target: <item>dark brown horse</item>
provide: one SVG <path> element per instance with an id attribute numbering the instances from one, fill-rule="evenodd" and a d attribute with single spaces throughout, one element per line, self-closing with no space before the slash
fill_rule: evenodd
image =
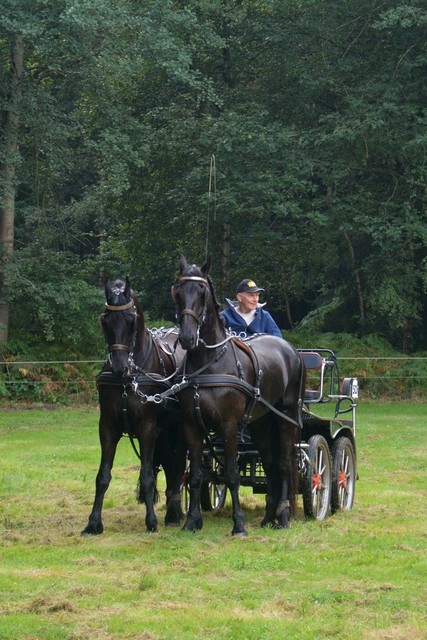
<path id="1" fill-rule="evenodd" d="M 117 280 L 112 287 L 108 281 L 105 286 L 106 300 L 105 312 L 99 318 L 109 352 L 109 357 L 97 379 L 100 411 L 99 430 L 101 449 L 101 460 L 96 480 L 96 492 L 92 511 L 87 525 L 82 534 L 99 534 L 103 532 L 101 514 L 104 497 L 111 480 L 111 472 L 118 442 L 124 434 L 128 434 L 132 442 L 137 441 L 139 446 L 140 470 L 138 500 L 146 506 L 146 526 L 148 531 L 155 532 L 158 524 L 154 506 L 157 496 L 156 482 L 159 465 L 163 468 L 166 478 L 166 525 L 179 525 L 182 514 L 180 498 L 180 487 L 185 468 L 186 448 L 180 427 L 178 408 L 157 401 L 157 395 L 169 387 L 183 354 L 181 348 L 175 353 L 174 347 L 177 337 L 176 331 L 157 335 L 145 327 L 143 311 L 138 299 L 131 291 L 129 279 Z"/>
<path id="2" fill-rule="evenodd" d="M 266 513 L 261 526 L 288 527 L 295 505 L 297 474 L 297 454 L 295 445 L 298 441 L 300 425 L 301 402 L 304 392 L 305 370 L 299 354 L 287 341 L 277 337 L 262 335 L 243 342 L 227 334 L 219 314 L 219 306 L 209 274 L 210 260 L 201 267 L 189 265 L 183 256 L 180 262 L 180 276 L 178 284 L 172 288 L 179 325 L 179 341 L 187 353 L 182 366 L 179 398 L 190 460 L 190 503 L 184 529 L 192 531 L 203 528 L 200 507 L 200 494 L 203 476 L 202 457 L 204 436 L 211 430 L 221 437 L 224 447 L 224 477 L 232 498 L 233 526 L 232 535 L 246 536 L 244 517 L 239 498 L 240 482 L 237 461 L 237 440 L 238 428 L 247 425 L 254 444 L 260 453 L 267 479 Z"/>

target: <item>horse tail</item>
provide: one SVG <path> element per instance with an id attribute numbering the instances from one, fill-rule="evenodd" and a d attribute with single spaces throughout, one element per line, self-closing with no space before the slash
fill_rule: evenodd
<path id="1" fill-rule="evenodd" d="M 296 445 L 299 440 L 298 428 L 296 427 L 293 429 L 294 435 L 292 446 L 291 465 L 290 474 L 289 491 L 289 495 L 290 511 L 291 517 L 294 517 L 296 513 L 296 502 L 297 496 L 299 492 L 299 469 L 298 458 L 299 454 L 298 449 Z"/>

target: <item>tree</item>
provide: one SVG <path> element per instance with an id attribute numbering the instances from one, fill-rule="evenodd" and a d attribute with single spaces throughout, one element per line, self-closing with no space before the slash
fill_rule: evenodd
<path id="1" fill-rule="evenodd" d="M 7 4 L 0 20 L 0 68 L 11 71 L 9 47 L 14 33 L 22 33 L 25 53 L 16 197 L 14 252 L 2 290 L 15 310 L 23 277 L 40 278 L 37 264 L 42 254 L 55 270 L 62 254 L 67 264 L 79 265 L 80 277 L 96 289 L 101 273 L 130 276 L 152 318 L 174 318 L 169 292 L 181 251 L 192 261 L 203 261 L 207 248 L 213 259 L 213 276 L 220 298 L 233 293 L 236 282 L 249 274 L 267 286 L 270 309 L 288 330 L 315 309 L 327 330 L 358 332 L 384 331 L 388 338 L 407 349 L 424 344 L 426 320 L 426 169 L 424 8 L 419 0 L 373 4 L 367 0 L 337 3 L 326 0 L 267 0 L 237 2 L 229 0 L 163 1 L 60 0 L 54 4 L 35 0 Z M 216 160 L 215 208 L 209 193 L 209 165 L 213 154 Z M 0 97 L 3 114 L 12 113 L 8 84 L 1 82 Z M 8 132 L 4 115 L 2 136 Z"/>
<path id="2" fill-rule="evenodd" d="M 7 343 L 9 323 L 9 304 L 4 292 L 5 278 L 5 269 L 13 254 L 13 248 L 15 221 L 15 207 L 16 179 L 18 155 L 19 128 L 23 77 L 23 38 L 21 33 L 13 32 L 10 37 L 11 53 L 8 68 L 8 80 L 6 84 L 8 93 L 6 107 L 4 111 L 4 125 L 3 130 L 4 152 L 0 169 L 0 186 L 1 190 L 0 203 L 0 343 Z"/>

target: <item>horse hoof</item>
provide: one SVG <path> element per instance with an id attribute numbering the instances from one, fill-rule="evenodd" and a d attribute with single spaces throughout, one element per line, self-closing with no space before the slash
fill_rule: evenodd
<path id="1" fill-rule="evenodd" d="M 182 531 L 189 531 L 194 533 L 195 531 L 200 530 L 201 530 L 203 525 L 203 521 L 201 519 L 195 522 L 193 521 L 187 521 L 183 527 L 182 526 Z"/>
<path id="2" fill-rule="evenodd" d="M 183 526 L 181 529 L 182 532 L 189 533 L 193 533 L 193 535 L 196 531 L 196 528 L 194 528 Z"/>
<path id="3" fill-rule="evenodd" d="M 179 515 L 173 515 L 175 516 L 167 515 L 165 518 L 165 526 L 168 527 L 168 526 L 175 527 L 179 527 L 181 523 L 182 517 L 183 519 L 183 514 Z"/>
<path id="4" fill-rule="evenodd" d="M 278 519 L 278 528 L 282 529 L 286 529 L 290 528 L 291 524 L 289 515 L 283 515 L 285 516 L 280 516 Z"/>
<path id="5" fill-rule="evenodd" d="M 246 531 L 244 530 L 242 531 L 236 532 L 232 531 L 232 537 L 235 538 L 246 538 L 248 535 Z"/>
<path id="6" fill-rule="evenodd" d="M 103 527 L 102 525 L 97 527 L 90 526 L 88 525 L 85 529 L 81 531 L 80 535 L 83 536 L 95 535 L 99 535 L 103 533 Z"/>

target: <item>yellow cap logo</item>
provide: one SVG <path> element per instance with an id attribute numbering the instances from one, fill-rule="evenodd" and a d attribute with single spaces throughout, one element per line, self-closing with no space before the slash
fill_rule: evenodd
<path id="1" fill-rule="evenodd" d="M 249 288 L 256 287 L 256 283 L 254 281 L 250 280 L 247 283 L 247 285 Z"/>

